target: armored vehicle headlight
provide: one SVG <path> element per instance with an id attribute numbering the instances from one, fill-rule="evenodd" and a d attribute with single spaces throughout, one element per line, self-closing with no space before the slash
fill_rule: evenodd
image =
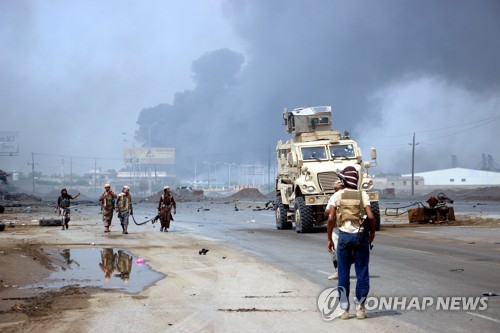
<path id="1" fill-rule="evenodd" d="M 370 180 L 369 182 L 365 182 L 362 184 L 362 188 L 366 190 L 367 189 L 371 189 L 373 186 L 373 181 Z"/>
<path id="2" fill-rule="evenodd" d="M 314 186 L 309 186 L 307 189 L 308 192 L 314 192 L 315 190 Z"/>

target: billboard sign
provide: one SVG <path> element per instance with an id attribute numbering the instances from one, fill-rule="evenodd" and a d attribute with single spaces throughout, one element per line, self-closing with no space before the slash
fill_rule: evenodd
<path id="1" fill-rule="evenodd" d="M 20 154 L 19 153 L 19 137 L 18 132 L 4 131 L 0 131 L 0 155 L 11 155 L 11 156 Z"/>
<path id="2" fill-rule="evenodd" d="M 149 147 L 140 147 L 136 148 L 124 148 L 124 159 L 125 163 L 148 164 L 175 164 L 175 148 Z"/>

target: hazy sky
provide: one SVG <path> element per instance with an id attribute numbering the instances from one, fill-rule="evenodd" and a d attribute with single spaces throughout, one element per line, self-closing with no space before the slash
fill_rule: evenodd
<path id="1" fill-rule="evenodd" d="M 379 164 L 373 172 L 411 172 L 411 138 L 416 132 L 416 172 L 452 167 L 451 156 L 455 154 L 459 167 L 479 168 L 483 153 L 490 154 L 500 163 L 499 133 L 500 113 L 500 1 L 417 0 L 341 1 L 269 0 L 113 1 L 40 1 L 2 0 L 0 4 L 0 131 L 20 131 L 20 157 L 0 157 L 0 169 L 28 171 L 32 152 L 37 153 L 37 167 L 57 174 L 61 167 L 61 156 L 74 156 L 74 171 L 82 172 L 92 168 L 97 157 L 101 167 L 122 168 L 122 149 L 129 145 L 139 119 L 153 129 L 152 144 L 156 146 L 176 146 L 178 174 L 189 177 L 194 163 L 205 161 L 226 163 L 267 164 L 270 147 L 274 151 L 276 140 L 289 138 L 282 125 L 283 107 L 293 108 L 309 105 L 333 105 L 334 128 L 341 130 L 350 130 L 368 158 L 370 146 L 379 149 Z"/>

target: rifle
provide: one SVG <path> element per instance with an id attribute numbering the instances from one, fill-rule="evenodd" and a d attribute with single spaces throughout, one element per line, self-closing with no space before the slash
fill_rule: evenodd
<path id="1" fill-rule="evenodd" d="M 363 225 L 363 237 L 366 237 L 369 241 L 369 235 L 371 227 L 370 222 L 366 214 L 363 217 L 362 227 Z M 374 249 L 373 248 L 373 246 L 371 242 L 370 243 L 370 250 Z"/>

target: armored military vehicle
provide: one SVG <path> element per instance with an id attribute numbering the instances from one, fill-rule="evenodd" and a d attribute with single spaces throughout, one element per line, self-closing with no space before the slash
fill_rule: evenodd
<path id="1" fill-rule="evenodd" d="M 373 181 L 368 174 L 368 170 L 371 166 L 376 164 L 376 149 L 371 149 L 371 162 L 363 162 L 361 149 L 346 131 L 343 135 L 338 131 L 332 130 L 332 106 L 316 106 L 293 109 L 293 111 L 284 110 L 283 114 L 284 124 L 288 133 L 294 133 L 294 138 L 284 142 L 278 141 L 276 148 L 276 153 L 278 168 L 275 186 L 276 194 L 275 204 L 276 210 L 276 229 L 292 229 L 294 223 L 296 232 L 301 233 L 311 232 L 316 227 L 327 223 L 324 213 L 330 196 L 335 192 L 334 183 L 339 179 L 338 174 L 348 165 L 354 166 L 360 175 L 358 188 L 367 191 L 376 222 L 376 229 L 380 230 L 380 216 L 378 198 L 378 192 L 373 191 Z"/>

